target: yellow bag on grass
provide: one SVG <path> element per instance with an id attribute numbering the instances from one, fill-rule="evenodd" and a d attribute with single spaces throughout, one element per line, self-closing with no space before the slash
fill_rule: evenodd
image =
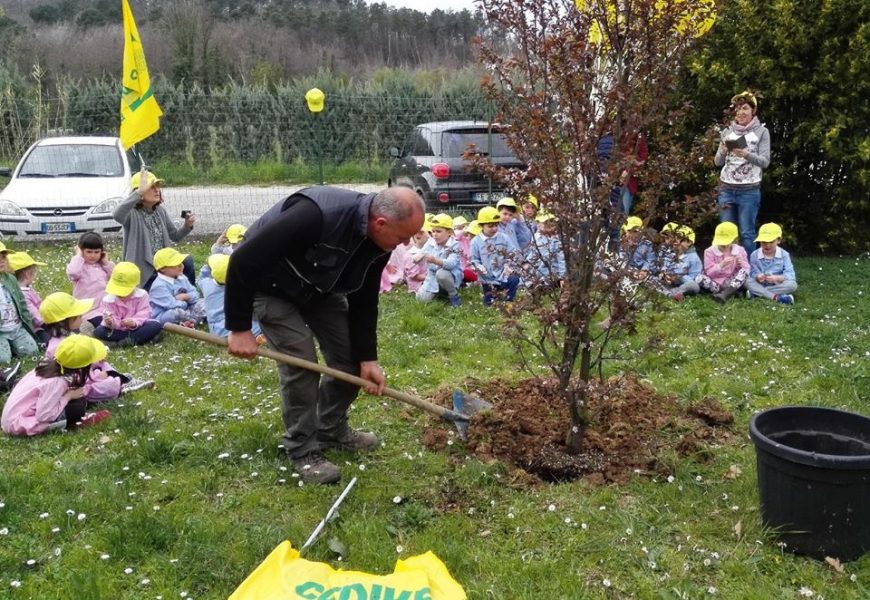
<path id="1" fill-rule="evenodd" d="M 466 595 L 461 586 L 452 578 L 443 562 L 430 551 L 424 554 L 397 561 L 393 574 L 379 576 L 357 571 L 336 570 L 324 563 L 314 562 L 301 558 L 299 552 L 291 547 L 290 541 L 284 541 L 256 568 L 231 596 L 229 600 L 466 600 Z"/>

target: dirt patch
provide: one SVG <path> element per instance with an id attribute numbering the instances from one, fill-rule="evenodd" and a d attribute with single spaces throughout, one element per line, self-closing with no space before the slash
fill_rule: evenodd
<path id="1" fill-rule="evenodd" d="M 564 442 L 569 419 L 567 408 L 555 391 L 553 380 L 529 379 L 517 383 L 468 381 L 464 389 L 492 403 L 494 410 L 475 415 L 469 427 L 467 451 L 483 460 L 498 459 L 523 470 L 545 481 L 558 482 L 584 478 L 593 483 L 601 484 L 627 481 L 634 473 L 668 473 L 667 460 L 675 455 L 703 461 L 712 456 L 712 448 L 732 440 L 734 433 L 729 429 L 734 416 L 709 397 L 698 404 L 687 406 L 680 404 L 675 397 L 660 395 L 649 385 L 632 376 L 613 378 L 602 384 L 594 383 L 589 392 L 590 423 L 585 433 L 584 452 L 578 455 L 568 453 Z M 445 428 L 430 428 L 424 434 L 424 443 L 431 449 L 444 449 L 453 437 Z M 433 401 L 446 406 L 452 405 L 450 390 L 439 390 Z"/>

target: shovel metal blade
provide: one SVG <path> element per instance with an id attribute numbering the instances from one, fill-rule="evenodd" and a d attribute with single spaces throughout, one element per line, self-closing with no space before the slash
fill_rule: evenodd
<path id="1" fill-rule="evenodd" d="M 483 410 L 492 410 L 492 404 L 474 395 L 468 395 L 460 390 L 454 390 L 452 395 L 453 403 L 453 410 L 469 418 Z M 455 423 L 459 436 L 463 441 L 467 440 L 469 421 L 455 421 Z"/>

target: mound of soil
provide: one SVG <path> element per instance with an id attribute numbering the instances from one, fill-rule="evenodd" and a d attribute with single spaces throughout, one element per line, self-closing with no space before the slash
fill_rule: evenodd
<path id="1" fill-rule="evenodd" d="M 544 481 L 563 482 L 583 477 L 593 483 L 623 482 L 636 472 L 670 474 L 669 462 L 678 456 L 703 461 L 709 459 L 713 448 L 729 441 L 735 436 L 730 427 L 734 416 L 711 398 L 690 406 L 681 405 L 674 396 L 661 396 L 649 385 L 632 376 L 613 377 L 605 383 L 591 383 L 588 400 L 590 422 L 585 432 L 583 452 L 578 454 L 567 453 L 565 438 L 570 419 L 566 405 L 556 392 L 554 379 L 529 379 L 516 383 L 468 381 L 464 389 L 493 404 L 493 410 L 475 415 L 471 421 L 466 446 L 468 451 L 483 460 L 498 459 L 523 470 Z M 451 437 L 448 430 L 434 428 L 425 432 L 424 442 L 430 449 L 443 449 Z M 446 406 L 452 406 L 450 390 L 440 390 L 433 401 Z"/>

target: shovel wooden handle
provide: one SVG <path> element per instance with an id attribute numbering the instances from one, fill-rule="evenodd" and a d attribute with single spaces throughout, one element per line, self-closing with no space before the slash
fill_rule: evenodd
<path id="1" fill-rule="evenodd" d="M 257 352 L 259 356 L 292 366 L 320 373 L 348 383 L 364 387 L 372 382 L 361 378 L 333 368 L 266 348 L 258 347 Z M 450 422 L 462 421 L 467 422 L 470 417 L 430 402 L 415 395 L 390 388 L 385 388 L 382 394 L 423 410 Z M 228 346 L 228 339 L 205 332 L 168 323 L 163 326 L 164 330 L 190 338 L 220 346 Z"/>

